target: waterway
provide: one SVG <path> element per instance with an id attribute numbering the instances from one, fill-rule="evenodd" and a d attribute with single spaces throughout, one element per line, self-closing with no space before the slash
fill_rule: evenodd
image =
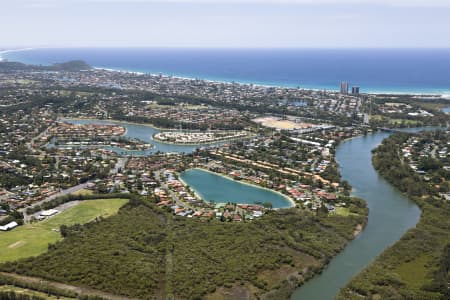
<path id="1" fill-rule="evenodd" d="M 184 172 L 179 177 L 187 184 L 204 200 L 208 202 L 225 203 L 229 202 L 243 204 L 251 204 L 268 202 L 272 203 L 272 208 L 287 208 L 292 206 L 292 202 L 285 196 L 279 193 L 253 185 L 242 183 L 217 174 L 199 169 L 191 169 Z"/>
<path id="2" fill-rule="evenodd" d="M 215 144 L 183 145 L 178 145 L 159 142 L 153 139 L 153 135 L 162 131 L 149 125 L 139 124 L 108 120 L 86 119 L 63 119 L 60 121 L 63 121 L 74 124 L 113 124 L 122 126 L 126 128 L 126 132 L 123 137 L 130 138 L 135 138 L 155 146 L 151 149 L 143 151 L 134 151 L 111 147 L 106 146 L 101 148 L 114 151 L 119 154 L 124 155 L 143 156 L 153 154 L 157 152 L 170 153 L 190 153 L 197 149 L 197 148 L 211 146 L 221 144 L 219 143 Z"/>
<path id="3" fill-rule="evenodd" d="M 324 300 L 333 299 L 337 296 L 339 289 L 343 287 L 356 275 L 388 247 L 393 244 L 409 229 L 416 225 L 420 217 L 420 210 L 417 205 L 408 199 L 381 177 L 377 173 L 371 163 L 371 150 L 381 143 L 384 138 L 388 137 L 390 133 L 375 133 L 375 134 L 359 137 L 345 141 L 338 146 L 336 156 L 343 179 L 348 181 L 353 187 L 353 196 L 360 197 L 367 201 L 369 212 L 368 224 L 362 233 L 339 254 L 333 258 L 328 266 L 320 275 L 316 276 L 295 291 L 291 298 L 293 300 L 307 300 L 311 299 Z M 405 131 L 416 131 L 419 129 L 409 129 Z"/>

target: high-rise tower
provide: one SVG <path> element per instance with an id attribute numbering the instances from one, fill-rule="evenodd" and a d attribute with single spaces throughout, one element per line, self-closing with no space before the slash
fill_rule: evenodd
<path id="1" fill-rule="evenodd" d="M 349 85 L 348 82 L 341 82 L 340 87 L 340 93 L 343 94 L 348 94 Z"/>

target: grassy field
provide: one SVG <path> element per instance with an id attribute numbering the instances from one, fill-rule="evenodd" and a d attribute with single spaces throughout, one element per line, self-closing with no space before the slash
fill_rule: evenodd
<path id="1" fill-rule="evenodd" d="M 407 283 L 411 287 L 419 290 L 424 283 L 428 283 L 432 280 L 426 277 L 429 272 L 429 270 L 427 266 L 431 260 L 427 255 L 422 255 L 411 261 L 402 264 L 395 269 L 395 272 L 400 275 L 401 279 Z"/>
<path id="2" fill-rule="evenodd" d="M 418 121 L 416 120 L 402 119 L 398 119 L 386 117 L 384 117 L 384 118 L 388 120 L 390 124 L 398 123 L 399 124 L 404 123 L 407 125 L 416 125 Z M 371 120 L 378 121 L 382 120 L 383 118 L 383 116 L 379 115 L 373 115 L 369 118 L 371 118 Z"/>
<path id="3" fill-rule="evenodd" d="M 39 255 L 47 251 L 48 243 L 53 243 L 61 239 L 60 233 L 54 229 L 59 229 L 60 225 L 72 225 L 77 223 L 81 224 L 89 222 L 99 216 L 107 217 L 116 213 L 122 205 L 129 201 L 125 199 L 105 199 L 103 200 L 90 200 L 84 201 L 77 205 L 47 220 L 41 222 L 25 225 L 8 232 L 0 232 L 0 263 L 16 260 L 22 258 Z"/>
<path id="4" fill-rule="evenodd" d="M 336 207 L 335 210 L 335 214 L 342 216 L 348 216 L 352 214 L 348 208 L 342 207 Z"/>
<path id="5" fill-rule="evenodd" d="M 414 102 L 414 105 L 416 105 L 420 106 L 425 109 L 441 110 L 442 109 L 450 106 L 449 103 L 450 102 L 444 101 L 440 102 Z"/>

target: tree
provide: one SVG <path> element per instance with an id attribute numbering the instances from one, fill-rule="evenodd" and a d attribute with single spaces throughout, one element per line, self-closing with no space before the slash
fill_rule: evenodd
<path id="1" fill-rule="evenodd" d="M 273 204 L 270 202 L 265 202 L 262 204 L 264 208 L 268 209 L 272 209 L 273 208 Z"/>
<path id="2" fill-rule="evenodd" d="M 68 226 L 63 224 L 63 225 L 60 226 L 60 232 L 62 237 L 65 238 L 68 234 Z"/>

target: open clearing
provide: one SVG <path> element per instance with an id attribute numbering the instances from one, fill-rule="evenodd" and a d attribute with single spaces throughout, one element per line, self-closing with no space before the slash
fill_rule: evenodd
<path id="1" fill-rule="evenodd" d="M 390 124 L 396 124 L 394 123 L 400 124 L 411 125 L 415 125 L 419 122 L 417 120 L 405 119 L 398 119 L 386 117 L 384 117 L 380 115 L 373 115 L 369 118 L 372 120 L 376 121 L 380 121 L 384 119 L 388 120 Z"/>
<path id="2" fill-rule="evenodd" d="M 77 223 L 82 224 L 89 222 L 100 216 L 107 217 L 117 213 L 120 207 L 128 201 L 127 199 L 104 199 L 100 200 L 87 200 L 82 202 L 76 206 L 69 209 L 46 220 L 40 222 L 17 227 L 11 231 L 5 232 L 0 232 L 0 263 L 38 255 L 47 251 L 48 245 L 62 239 L 59 232 L 60 225 L 72 225 Z"/>
<path id="3" fill-rule="evenodd" d="M 335 210 L 335 214 L 340 215 L 345 217 L 350 215 L 354 215 L 356 214 L 351 213 L 349 209 L 350 208 L 342 207 L 336 207 Z"/>
<path id="4" fill-rule="evenodd" d="M 411 287 L 419 290 L 424 283 L 430 283 L 432 279 L 428 279 L 427 276 L 430 271 L 427 265 L 432 260 L 426 255 L 421 255 L 411 261 L 402 264 L 396 268 L 396 273 L 400 275 L 401 279 L 406 282 Z"/>
<path id="5" fill-rule="evenodd" d="M 299 123 L 289 120 L 282 119 L 275 117 L 261 117 L 259 118 L 253 119 L 253 121 L 266 127 L 278 129 L 283 130 L 287 130 L 304 129 L 309 128 L 314 126 L 312 124 L 304 123 Z"/>

